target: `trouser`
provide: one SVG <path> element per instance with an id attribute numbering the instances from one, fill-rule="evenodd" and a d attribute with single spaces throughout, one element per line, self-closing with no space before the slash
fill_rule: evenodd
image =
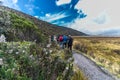
<path id="1" fill-rule="evenodd" d="M 63 42 L 58 43 L 60 44 L 60 48 L 63 48 Z"/>
<path id="2" fill-rule="evenodd" d="M 67 47 L 67 43 L 65 41 L 63 44 L 64 49 L 65 48 Z"/>
<path id="3" fill-rule="evenodd" d="M 68 49 L 72 51 L 72 45 L 68 45 Z"/>

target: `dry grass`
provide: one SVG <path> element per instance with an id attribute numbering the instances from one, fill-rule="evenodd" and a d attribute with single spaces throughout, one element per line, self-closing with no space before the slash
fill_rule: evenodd
<path id="1" fill-rule="evenodd" d="M 120 38 L 116 37 L 112 38 L 113 37 L 73 37 L 74 39 L 74 48 L 84 53 L 86 54 L 84 55 L 88 55 L 87 56 L 98 64 L 106 69 L 116 76 L 120 78 Z"/>
<path id="2" fill-rule="evenodd" d="M 74 74 L 71 80 L 88 80 L 88 79 L 84 74 L 78 67 L 78 66 L 74 64 Z"/>

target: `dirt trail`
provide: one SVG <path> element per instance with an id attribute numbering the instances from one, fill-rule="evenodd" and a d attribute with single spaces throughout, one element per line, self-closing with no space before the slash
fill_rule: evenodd
<path id="1" fill-rule="evenodd" d="M 75 62 L 75 64 L 79 65 L 78 66 L 84 73 L 88 78 L 88 80 L 119 80 L 114 78 L 108 73 L 107 73 L 101 69 L 99 68 L 101 67 L 99 67 L 93 62 L 86 57 L 81 54 L 79 54 L 73 51 L 73 55 Z"/>

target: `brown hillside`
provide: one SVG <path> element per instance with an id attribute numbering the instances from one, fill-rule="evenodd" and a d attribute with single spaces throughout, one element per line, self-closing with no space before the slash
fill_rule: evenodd
<path id="1" fill-rule="evenodd" d="M 50 35 L 59 34 L 63 34 L 77 36 L 83 36 L 87 35 L 83 33 L 76 30 L 72 30 L 74 29 L 64 27 L 51 24 L 47 22 L 41 20 L 29 15 L 19 11 L 3 6 L 0 6 L 0 8 L 3 8 L 4 10 L 12 12 L 17 14 L 18 15 L 19 15 L 28 19 L 34 22 L 35 24 L 36 25 L 37 25 L 42 32 L 46 35 Z"/>

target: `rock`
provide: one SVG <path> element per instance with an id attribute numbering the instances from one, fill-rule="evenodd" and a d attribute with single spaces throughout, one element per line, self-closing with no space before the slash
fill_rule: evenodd
<path id="1" fill-rule="evenodd" d="M 0 42 L 6 42 L 6 37 L 2 34 L 0 37 Z"/>
<path id="2" fill-rule="evenodd" d="M 0 58 L 0 65 L 3 65 L 3 60 L 4 59 Z"/>

